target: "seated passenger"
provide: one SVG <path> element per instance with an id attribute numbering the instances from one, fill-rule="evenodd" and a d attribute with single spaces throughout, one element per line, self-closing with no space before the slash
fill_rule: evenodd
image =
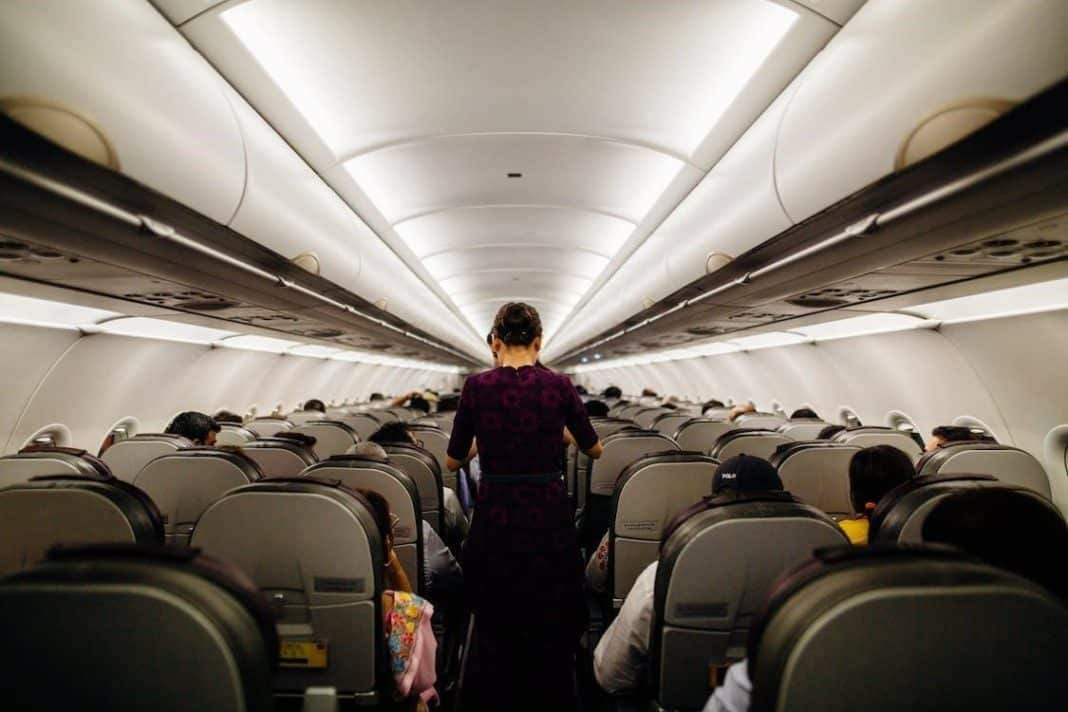
<path id="1" fill-rule="evenodd" d="M 318 399 L 313 399 L 306 401 L 302 407 L 302 410 L 307 411 L 317 411 L 325 414 L 326 410 L 326 407 L 323 401 Z"/>
<path id="2" fill-rule="evenodd" d="M 855 514 L 854 518 L 840 521 L 839 525 L 854 545 L 863 546 L 868 545 L 869 518 L 878 503 L 889 491 L 911 479 L 915 474 L 914 462 L 902 451 L 890 445 L 878 445 L 860 450 L 853 455 L 849 466 L 850 499 Z"/>
<path id="3" fill-rule="evenodd" d="M 575 387 L 580 396 L 584 396 L 588 395 L 588 391 L 587 390 L 584 386 L 580 385 L 576 385 Z"/>
<path id="4" fill-rule="evenodd" d="M 230 411 L 224 410 L 219 410 L 214 416 L 214 420 L 218 423 L 231 423 L 240 425 L 244 422 L 242 417 L 239 415 Z"/>
<path id="5" fill-rule="evenodd" d="M 203 413 L 191 411 L 181 413 L 174 418 L 164 431 L 167 434 L 181 435 L 197 445 L 210 447 L 215 445 L 217 434 L 222 429 L 214 419 Z"/>
<path id="6" fill-rule="evenodd" d="M 449 393 L 440 397 L 438 402 L 437 413 L 442 413 L 455 412 L 459 404 L 459 394 Z"/>
<path id="7" fill-rule="evenodd" d="M 420 410 L 424 413 L 430 413 L 430 406 L 429 402 L 422 391 L 412 391 L 393 399 L 390 407 L 407 407 Z"/>
<path id="8" fill-rule="evenodd" d="M 372 402 L 380 401 L 386 399 L 382 393 L 374 392 L 369 397 L 369 401 Z"/>
<path id="9" fill-rule="evenodd" d="M 584 403 L 584 405 L 586 412 L 589 417 L 607 417 L 609 409 L 606 403 L 600 400 L 589 400 Z"/>
<path id="10" fill-rule="evenodd" d="M 832 424 L 826 426 L 821 429 L 817 436 L 817 440 L 831 440 L 839 433 L 847 429 L 842 425 Z"/>
<path id="11" fill-rule="evenodd" d="M 799 408 L 790 414 L 790 419 L 813 419 L 818 420 L 819 418 L 818 414 L 813 410 L 809 408 Z"/>
<path id="12" fill-rule="evenodd" d="M 622 398 L 622 392 L 620 388 L 616 386 L 607 386 L 602 393 L 602 397 L 607 400 L 618 400 Z"/>
<path id="13" fill-rule="evenodd" d="M 982 435 L 973 432 L 968 427 L 960 426 L 945 425 L 936 427 L 932 431 L 931 437 L 926 446 L 925 451 L 930 452 L 950 443 L 956 442 L 973 441 L 983 439 Z"/>
<path id="14" fill-rule="evenodd" d="M 750 401 L 744 404 L 734 406 L 727 415 L 728 422 L 732 422 L 742 415 L 756 412 L 756 408 L 754 403 Z"/>
<path id="15" fill-rule="evenodd" d="M 703 404 L 701 412 L 702 416 L 710 410 L 721 409 L 725 407 L 724 403 L 722 401 L 715 399 L 710 399 Z"/>
<path id="16" fill-rule="evenodd" d="M 594 674 L 601 688 L 612 694 L 626 693 L 637 689 L 642 683 L 647 671 L 654 602 L 654 590 L 658 562 L 653 562 L 639 575 L 627 596 L 616 618 L 605 632 L 594 652 Z M 775 468 L 767 460 L 747 455 L 740 455 L 727 460 L 719 466 L 713 480 L 713 494 L 717 496 L 738 495 L 761 491 L 780 491 L 784 488 Z"/>

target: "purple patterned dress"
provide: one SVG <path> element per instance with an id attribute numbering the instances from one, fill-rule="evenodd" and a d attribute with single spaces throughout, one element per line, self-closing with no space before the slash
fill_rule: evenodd
<path id="1" fill-rule="evenodd" d="M 582 593 L 583 568 L 564 483 L 560 475 L 565 425 L 582 450 L 598 442 L 580 398 L 569 379 L 546 369 L 529 366 L 516 369 L 505 366 L 467 378 L 456 415 L 448 452 L 455 460 L 465 459 L 476 436 L 483 475 L 475 503 L 475 517 L 462 555 L 467 604 L 476 615 L 476 631 L 468 655 L 461 702 L 461 710 L 575 710 L 577 705 L 573 679 L 574 655 L 587 616 Z"/>

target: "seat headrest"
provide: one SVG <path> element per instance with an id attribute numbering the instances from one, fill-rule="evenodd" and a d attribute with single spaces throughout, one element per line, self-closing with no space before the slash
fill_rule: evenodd
<path id="1" fill-rule="evenodd" d="M 731 493 L 723 495 L 709 495 L 678 513 L 665 527 L 661 539 L 661 551 L 670 537 L 688 520 L 697 514 L 709 510 L 727 506 L 751 503 L 787 503 L 808 506 L 788 492 L 784 491 L 753 491 L 744 493 Z"/>
<path id="2" fill-rule="evenodd" d="M 890 491 L 879 501 L 869 517 L 869 539 L 874 541 L 884 524 L 887 514 L 905 497 L 915 491 L 933 486 L 943 489 L 967 482 L 996 482 L 996 478 L 989 475 L 962 474 L 958 475 L 919 475 L 899 485 Z"/>

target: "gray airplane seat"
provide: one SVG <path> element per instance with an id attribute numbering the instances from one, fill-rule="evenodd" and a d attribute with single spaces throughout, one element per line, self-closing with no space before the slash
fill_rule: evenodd
<path id="1" fill-rule="evenodd" d="M 433 455 L 438 462 L 444 481 L 444 485 L 456 492 L 458 486 L 456 473 L 449 470 L 446 465 L 447 451 L 450 434 L 437 427 L 408 423 L 408 430 L 416 440 L 418 445 Z"/>
<path id="2" fill-rule="evenodd" d="M 256 463 L 264 478 L 281 478 L 296 477 L 308 467 L 319 461 L 312 448 L 297 441 L 285 438 L 274 437 L 272 438 L 260 438 L 242 447 L 242 453 Z"/>
<path id="3" fill-rule="evenodd" d="M 733 457 L 744 454 L 769 460 L 780 446 L 794 442 L 793 440 L 775 430 L 759 429 L 743 429 L 728 432 L 719 437 L 709 452 L 711 456 L 721 462 L 725 461 Z"/>
<path id="4" fill-rule="evenodd" d="M 683 423 L 695 417 L 692 413 L 685 412 L 680 410 L 669 410 L 657 416 L 651 425 L 651 429 L 655 430 L 671 438 Z"/>
<path id="5" fill-rule="evenodd" d="M 228 492 L 202 515 L 193 532 L 190 544 L 247 572 L 276 610 L 281 647 L 280 664 L 273 685 L 277 696 L 299 698 L 308 687 L 336 687 L 341 700 L 371 705 L 388 700 L 390 672 L 386 664 L 380 601 L 384 586 L 384 543 L 368 500 L 339 483 L 307 478 L 263 480 Z"/>
<path id="6" fill-rule="evenodd" d="M 278 652 L 278 639 L 270 608 L 245 574 L 195 551 L 112 545 L 53 551 L 44 563 L 0 580 L 0 628 L 4 629 L 5 645 L 0 646 L 0 669 L 5 680 L 4 703 L 11 710 L 59 710 L 73 707 L 89 710 L 236 712 L 271 711 L 271 680 Z"/>
<path id="7" fill-rule="evenodd" d="M 594 552 L 610 525 L 611 503 L 617 481 L 624 470 L 632 463 L 640 458 L 651 454 L 679 450 L 675 442 L 655 431 L 625 430 L 602 439 L 603 452 L 599 460 L 591 461 L 586 483 L 585 502 L 581 517 L 580 540 L 588 552 Z"/>
<path id="8" fill-rule="evenodd" d="M 376 415 L 370 412 L 353 412 L 355 413 L 332 416 L 328 416 L 329 418 L 346 424 L 356 432 L 360 442 L 368 440 L 380 428 L 383 423 Z"/>
<path id="9" fill-rule="evenodd" d="M 572 445 L 567 452 L 568 459 L 566 477 L 569 493 L 578 510 L 585 507 L 588 484 L 588 477 L 591 466 L 591 459 Z M 625 431 L 640 431 L 639 427 L 632 421 L 613 417 L 595 417 L 590 419 L 591 424 L 600 440 L 604 441 L 609 435 Z"/>
<path id="10" fill-rule="evenodd" d="M 108 467 L 103 461 L 83 450 L 50 446 L 32 446 L 22 450 L 17 454 L 0 457 L 0 487 L 26 482 L 35 477 L 51 475 L 64 475 L 79 476 L 97 479 L 111 479 L 113 475 Z"/>
<path id="11" fill-rule="evenodd" d="M 687 420 L 680 425 L 674 435 L 675 440 L 682 450 L 702 452 L 708 455 L 720 436 L 739 428 L 736 424 L 722 420 L 705 417 L 694 417 Z"/>
<path id="12" fill-rule="evenodd" d="M 739 414 L 734 421 L 739 428 L 752 429 L 765 429 L 776 430 L 787 423 L 787 417 L 773 413 L 753 412 Z"/>
<path id="13" fill-rule="evenodd" d="M 193 442 L 181 436 L 169 434 L 138 434 L 131 438 L 117 442 L 107 449 L 101 456 L 114 476 L 123 481 L 132 482 L 135 476 L 150 462 L 156 458 L 186 448 L 193 447 Z"/>
<path id="14" fill-rule="evenodd" d="M 148 496 L 132 484 L 113 478 L 58 475 L 38 477 L 0 490 L 0 575 L 21 570 L 41 560 L 51 547 L 98 543 L 163 544 L 164 530 L 160 512 Z"/>
<path id="15" fill-rule="evenodd" d="M 1026 487 L 1051 500 L 1052 496 L 1050 482 L 1043 466 L 1033 455 L 1019 448 L 984 440 L 948 443 L 924 455 L 917 463 L 917 472 L 921 475 L 968 473 L 988 474 L 1005 483 Z"/>
<path id="16" fill-rule="evenodd" d="M 803 501 L 835 517 L 852 516 L 853 510 L 850 497 L 849 470 L 850 461 L 860 447 L 829 441 L 810 441 L 785 444 L 779 447 L 769 460 L 777 469 L 785 489 Z"/>
<path id="17" fill-rule="evenodd" d="M 219 423 L 221 430 L 217 433 L 216 446 L 223 447 L 241 447 L 256 439 L 256 434 L 242 425 L 234 423 Z"/>
<path id="18" fill-rule="evenodd" d="M 609 417 L 619 417 L 620 412 L 633 404 L 629 401 L 624 399 L 613 402 L 609 399 L 605 401 L 609 406 L 609 411 L 608 413 Z"/>
<path id="19" fill-rule="evenodd" d="M 442 474 L 437 461 L 429 451 L 416 445 L 407 443 L 390 443 L 382 446 L 389 457 L 389 463 L 409 476 L 415 484 L 419 494 L 422 517 L 441 535 L 444 525 L 444 488 Z"/>
<path id="20" fill-rule="evenodd" d="M 814 440 L 818 438 L 820 432 L 829 424 L 819 419 L 805 418 L 798 418 L 789 420 L 778 428 L 778 431 L 792 440 L 799 441 L 803 441 Z"/>
<path id="21" fill-rule="evenodd" d="M 229 490 L 261 479 L 262 475 L 256 463 L 239 451 L 213 448 L 192 448 L 159 457 L 148 464 L 134 479 L 133 484 L 150 496 L 162 513 L 166 543 L 185 546 L 196 522 L 204 511 Z"/>
<path id="22" fill-rule="evenodd" d="M 657 407 L 645 407 L 633 414 L 632 418 L 637 425 L 643 429 L 652 429 L 652 425 L 656 418 L 665 413 L 672 412 L 668 409 Z"/>
<path id="23" fill-rule="evenodd" d="M 326 420 L 312 420 L 292 429 L 288 433 L 308 436 L 314 438 L 316 442 L 311 446 L 317 457 L 321 460 L 337 455 L 342 455 L 359 442 L 359 437 L 353 429 L 341 422 Z"/>
<path id="24" fill-rule="evenodd" d="M 667 452 L 642 457 L 625 468 L 616 482 L 611 502 L 609 537 L 608 592 L 614 608 L 619 608 L 640 573 L 658 557 L 663 530 L 680 512 L 699 501 L 711 492 L 714 475 L 719 463 L 713 458 L 698 453 L 682 452 Z"/>
<path id="25" fill-rule="evenodd" d="M 862 448 L 880 445 L 890 445 L 903 451 L 914 461 L 919 458 L 923 451 L 921 444 L 908 432 L 888 427 L 876 426 L 856 426 L 842 431 L 835 436 L 834 441 L 840 443 Z"/>
<path id="26" fill-rule="evenodd" d="M 655 695 L 660 708 L 667 710 L 700 710 L 708 699 L 713 670 L 744 658 L 750 628 L 775 580 L 793 567 L 809 558 L 817 548 L 849 544 L 846 536 L 826 514 L 799 501 L 786 491 L 757 492 L 737 497 L 709 497 L 669 525 L 661 548 L 654 593 L 654 623 L 651 645 L 651 668 Z"/>
<path id="27" fill-rule="evenodd" d="M 280 432 L 291 430 L 295 425 L 284 417 L 276 416 L 264 416 L 250 420 L 244 424 L 244 427 L 251 431 L 259 438 L 273 437 Z"/>
<path id="28" fill-rule="evenodd" d="M 818 552 L 816 557 L 778 582 L 748 644 L 748 670 L 753 686 L 750 710 L 994 710 L 1060 709 L 1068 695 L 1068 678 L 1062 665 L 1068 645 L 1068 608 L 1047 590 L 1024 578 L 946 550 L 874 548 L 842 548 Z"/>
<path id="29" fill-rule="evenodd" d="M 414 480 L 399 468 L 391 464 L 369 460 L 353 455 L 338 455 L 305 469 L 301 476 L 330 481 L 337 481 L 349 489 L 374 491 L 385 498 L 393 515 L 397 518 L 393 527 L 393 549 L 417 593 L 422 593 L 425 581 L 424 570 L 421 501 L 420 493 Z"/>

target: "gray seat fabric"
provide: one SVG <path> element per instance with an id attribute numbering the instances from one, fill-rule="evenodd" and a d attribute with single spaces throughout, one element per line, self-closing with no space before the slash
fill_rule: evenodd
<path id="1" fill-rule="evenodd" d="M 1002 482 L 1029 488 L 1047 499 L 1052 499 L 1050 482 L 1043 466 L 1033 455 L 1021 449 L 992 442 L 979 441 L 949 443 L 925 455 L 917 464 L 918 475 L 971 473 L 992 475 Z"/>
<path id="2" fill-rule="evenodd" d="M 435 458 L 423 448 L 407 443 L 392 443 L 383 446 L 389 457 L 391 464 L 409 476 L 415 484 L 419 494 L 420 504 L 423 519 L 432 525 L 435 531 L 441 534 L 444 526 L 444 487 L 441 471 Z"/>
<path id="3" fill-rule="evenodd" d="M 431 426 L 409 424 L 409 429 L 413 436 L 421 445 L 424 449 L 432 454 L 438 462 L 443 477 L 444 485 L 457 492 L 457 474 L 446 467 L 447 449 L 450 436 L 439 428 Z"/>
<path id="4" fill-rule="evenodd" d="M 313 421 L 328 419 L 334 420 L 334 418 L 321 411 L 315 410 L 300 410 L 289 413 L 285 418 L 296 427 L 297 427 Z"/>
<path id="5" fill-rule="evenodd" d="M 621 606 L 639 574 L 651 563 L 657 560 L 663 531 L 675 516 L 710 493 L 713 479 L 718 463 L 715 459 L 695 453 L 677 452 L 646 456 L 637 460 L 623 470 L 616 483 L 611 504 L 611 524 L 609 533 L 608 593 L 615 608 Z"/>
<path id="6" fill-rule="evenodd" d="M 419 491 L 414 481 L 400 469 L 390 464 L 363 459 L 352 455 L 340 455 L 307 468 L 300 476 L 330 481 L 337 481 L 349 489 L 362 489 L 377 492 L 385 498 L 391 511 L 398 519 L 393 529 L 393 549 L 416 591 L 421 593 L 425 582 L 423 553 L 422 516 Z"/>
<path id="7" fill-rule="evenodd" d="M 634 414 L 632 418 L 637 425 L 643 429 L 652 429 L 652 425 L 656 418 L 665 413 L 674 412 L 670 410 L 658 407 L 650 407 L 648 408 L 643 408 Z"/>
<path id="8" fill-rule="evenodd" d="M 790 443 L 795 441 L 780 433 L 772 430 L 751 430 L 745 429 L 732 431 L 726 433 L 720 437 L 710 451 L 711 456 L 722 462 L 738 455 L 744 454 L 769 460 L 780 446 Z"/>
<path id="9" fill-rule="evenodd" d="M 791 419 L 779 427 L 779 432 L 791 439 L 797 441 L 802 441 L 815 440 L 819 434 L 829 423 L 815 419 L 798 419 Z"/>
<path id="10" fill-rule="evenodd" d="M 355 431 L 361 441 L 366 441 L 381 427 L 382 421 L 375 415 L 369 412 L 357 412 L 349 414 L 330 416 L 330 419 L 338 421 L 347 425 Z"/>
<path id="11" fill-rule="evenodd" d="M 749 647 L 749 672 L 753 685 L 751 710 L 840 710 L 1043 709 L 1060 708 L 1068 695 L 1068 679 L 1063 670 L 1064 651 L 1068 649 L 1068 608 L 1042 587 L 1009 572 L 944 552 L 873 550 L 825 552 L 779 584 Z"/>
<path id="12" fill-rule="evenodd" d="M 243 426 L 232 423 L 219 423 L 221 429 L 217 435 L 216 445 L 221 447 L 225 446 L 234 447 L 240 447 L 256 439 L 256 434 Z"/>
<path id="13" fill-rule="evenodd" d="M 148 495 L 158 507 L 163 518 L 166 544 L 187 545 L 195 523 L 207 508 L 229 490 L 261 479 L 262 474 L 254 462 L 240 453 L 212 448 L 196 448 L 181 451 L 160 457 L 149 463 L 134 479 L 134 484 Z"/>
<path id="14" fill-rule="evenodd" d="M 177 553 L 95 550 L 73 551 L 0 581 L 0 624 L 7 642 L 0 652 L 0 668 L 5 679 L 4 708 L 15 710 L 59 710 L 69 708 L 74 700 L 78 709 L 159 712 L 194 710 L 205 712 L 266 712 L 274 708 L 269 688 L 279 645 L 270 612 L 263 600 L 252 606 L 251 593 L 241 588 L 244 578 L 228 577 L 225 566 L 188 553 L 180 557 Z M 75 629 L 87 644 L 71 643 Z"/>
<path id="15" fill-rule="evenodd" d="M 681 449 L 709 454 L 719 437 L 738 428 L 736 424 L 712 418 L 703 417 L 699 418 L 692 418 L 681 424 L 673 437 Z"/>
<path id="16" fill-rule="evenodd" d="M 829 514 L 839 517 L 853 515 L 850 497 L 849 464 L 854 454 L 862 448 L 856 446 L 824 441 L 816 441 L 783 446 L 770 460 L 777 469 L 785 489 L 803 501 Z"/>
<path id="17" fill-rule="evenodd" d="M 757 493 L 741 499 L 712 499 L 669 532 L 662 548 L 656 578 L 654 598 L 655 615 L 652 642 L 652 668 L 657 701 L 663 709 L 700 710 L 709 696 L 710 667 L 722 667 L 744 658 L 750 629 L 776 579 L 809 557 L 816 548 L 849 544 L 845 535 L 829 517 L 814 508 L 795 501 L 785 492 Z"/>
<path id="18" fill-rule="evenodd" d="M 262 438 L 242 446 L 242 453 L 256 463 L 264 478 L 277 478 L 296 477 L 308 467 L 318 462 L 318 458 L 311 449 L 294 441 L 280 438 Z"/>
<path id="19" fill-rule="evenodd" d="M 271 437 L 282 431 L 287 431 L 293 428 L 295 425 L 285 418 L 277 417 L 262 417 L 255 418 L 245 423 L 244 427 L 251 431 L 259 438 Z"/>
<path id="20" fill-rule="evenodd" d="M 363 497 L 336 484 L 303 478 L 296 480 L 267 480 L 233 489 L 201 515 L 190 542 L 212 556 L 231 563 L 248 573 L 278 612 L 278 631 L 282 644 L 323 645 L 326 660 L 284 660 L 274 679 L 274 690 L 279 693 L 300 694 L 309 686 L 330 686 L 338 688 L 339 697 L 370 705 L 385 699 L 387 672 L 380 663 L 383 653 L 381 595 L 384 585 L 383 543 L 368 502 Z"/>
<path id="21" fill-rule="evenodd" d="M 566 476 L 569 493 L 580 510 L 585 506 L 588 487 L 588 479 L 591 463 L 591 459 L 573 445 L 568 447 L 568 469 Z M 591 418 L 591 424 L 598 436 L 599 440 L 603 441 L 610 435 L 623 431 L 634 431 L 639 429 L 632 421 L 616 418 Z"/>
<path id="22" fill-rule="evenodd" d="M 162 544 L 163 528 L 158 510 L 146 495 L 131 484 L 114 479 L 108 480 L 64 476 L 43 478 L 7 487 L 0 491 L 0 574 L 6 574 L 26 568 L 43 559 L 46 552 L 54 546 L 99 543 Z"/>
<path id="23" fill-rule="evenodd" d="M 922 453 L 922 448 L 907 432 L 887 427 L 873 426 L 859 426 L 840 432 L 835 437 L 833 441 L 862 448 L 878 445 L 888 445 L 896 447 L 904 452 L 915 461 Z"/>
<path id="24" fill-rule="evenodd" d="M 320 460 L 347 453 L 349 449 L 359 442 L 357 434 L 348 426 L 337 421 L 315 420 L 294 428 L 288 432 L 314 437 L 316 441 L 312 448 Z"/>
<path id="25" fill-rule="evenodd" d="M 132 482 L 133 478 L 151 461 L 160 456 L 193 446 L 192 442 L 182 436 L 166 434 L 138 434 L 132 438 L 115 443 L 102 454 L 101 458 L 107 465 L 115 477 L 126 482 Z"/>
<path id="26" fill-rule="evenodd" d="M 750 429 L 767 429 L 776 430 L 787 422 L 786 417 L 772 413 L 753 412 L 741 414 L 734 420 L 738 427 Z"/>
<path id="27" fill-rule="evenodd" d="M 667 411 L 657 416 L 652 423 L 651 428 L 669 437 L 673 437 L 683 423 L 695 417 L 691 413 L 676 411 Z"/>
<path id="28" fill-rule="evenodd" d="M 35 477 L 54 475 L 67 475 L 103 479 L 108 479 L 113 475 L 105 463 L 83 451 L 64 448 L 46 447 L 33 447 L 22 450 L 17 454 L 0 457 L 0 488 L 10 485 L 26 482 Z"/>

